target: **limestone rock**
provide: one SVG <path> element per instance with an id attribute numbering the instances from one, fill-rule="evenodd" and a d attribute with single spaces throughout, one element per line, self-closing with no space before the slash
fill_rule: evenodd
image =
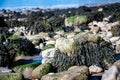
<path id="1" fill-rule="evenodd" d="M 35 68 L 32 72 L 32 78 L 35 79 L 39 79 L 43 76 L 50 72 L 52 68 L 51 64 L 47 63 L 43 64 L 42 64 Z"/>
<path id="2" fill-rule="evenodd" d="M 89 72 L 88 71 L 88 67 L 84 66 L 79 66 L 81 67 L 77 67 L 67 71 L 65 71 L 58 73 L 48 74 L 42 77 L 42 80 L 88 80 L 88 76 Z"/>

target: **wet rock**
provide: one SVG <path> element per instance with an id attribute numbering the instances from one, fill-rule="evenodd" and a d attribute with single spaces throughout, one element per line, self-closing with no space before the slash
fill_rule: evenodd
<path id="1" fill-rule="evenodd" d="M 0 74 L 0 80 L 23 80 L 24 79 L 22 75 L 23 74 L 17 73 L 2 73 L 4 74 Z"/>
<path id="2" fill-rule="evenodd" d="M 115 66 L 111 66 L 108 71 L 107 71 L 102 75 L 102 79 L 100 80 L 117 80 L 118 75 L 120 74 L 119 69 Z"/>
<path id="3" fill-rule="evenodd" d="M 52 68 L 51 64 L 47 63 L 43 64 L 42 64 L 35 68 L 32 72 L 32 78 L 35 79 L 42 79 L 40 78 L 50 72 Z"/>
<path id="4" fill-rule="evenodd" d="M 88 67 L 84 66 L 78 66 L 80 67 L 76 67 L 67 71 L 65 71 L 58 73 L 51 73 L 46 75 L 42 77 L 42 80 L 88 80 L 88 76 L 89 72 L 88 71 Z"/>

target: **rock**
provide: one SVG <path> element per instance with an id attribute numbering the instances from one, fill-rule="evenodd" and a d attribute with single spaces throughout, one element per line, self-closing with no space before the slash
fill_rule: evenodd
<path id="1" fill-rule="evenodd" d="M 26 78 L 31 79 L 31 74 L 33 70 L 33 68 L 26 68 L 22 73 L 25 79 Z"/>
<path id="2" fill-rule="evenodd" d="M 57 42 L 52 40 L 50 41 L 46 41 L 45 43 L 47 44 L 45 45 L 54 44 Z"/>
<path id="3" fill-rule="evenodd" d="M 22 75 L 23 74 L 17 73 L 2 73 L 4 74 L 0 74 L 0 80 L 23 80 L 24 79 Z"/>
<path id="4" fill-rule="evenodd" d="M 76 45 L 74 44 L 74 45 L 72 48 L 71 45 L 68 45 L 69 44 L 68 40 L 64 39 L 55 44 L 58 44 L 59 42 L 59 44 L 61 47 L 56 48 L 55 55 L 51 63 L 52 65 L 56 67 L 58 72 L 66 70 L 71 66 L 77 66 L 75 65 L 79 66 L 84 65 L 89 66 L 93 64 L 97 64 L 101 66 L 102 67 L 104 68 L 102 69 L 108 69 L 109 66 L 112 65 L 117 58 L 116 58 L 114 49 L 111 47 L 111 43 L 104 41 L 100 36 L 89 33 L 81 33 L 77 34 L 74 38 Z M 69 56 L 68 54 L 67 54 L 70 50 L 74 52 Z M 70 48 L 67 47 L 67 48 L 64 46 L 67 46 L 67 44 Z M 64 53 L 62 50 L 62 49 L 65 51 Z M 66 41 L 66 43 L 63 41 L 64 40 Z M 105 57 L 107 56 L 109 55 L 109 57 Z M 69 43 L 72 44 L 73 44 L 73 43 Z M 66 50 L 64 49 L 66 48 Z M 63 44 L 60 44 L 61 43 Z"/>
<path id="5" fill-rule="evenodd" d="M 64 35 L 64 31 L 63 30 L 61 31 L 54 32 L 58 35 Z"/>
<path id="6" fill-rule="evenodd" d="M 31 74 L 34 68 L 35 68 L 39 65 L 41 64 L 37 62 L 33 62 L 35 63 L 26 64 L 17 66 L 13 68 L 13 71 L 17 73 L 22 73 L 25 78 L 27 78 L 31 79 Z"/>
<path id="7" fill-rule="evenodd" d="M 118 39 L 119 41 L 120 37 L 114 37 L 110 38 L 110 41 L 113 43 L 115 43 Z"/>
<path id="8" fill-rule="evenodd" d="M 42 55 L 43 59 L 42 58 L 42 63 L 49 63 L 47 62 L 51 63 L 52 58 L 53 59 L 55 52 L 55 48 L 52 48 L 42 51 Z"/>
<path id="9" fill-rule="evenodd" d="M 98 11 L 98 12 L 102 12 L 103 10 L 103 8 L 99 8 Z"/>
<path id="10" fill-rule="evenodd" d="M 100 31 L 100 27 L 92 27 L 90 31 L 91 31 L 96 34 L 97 33 Z"/>
<path id="11" fill-rule="evenodd" d="M 44 51 L 42 51 L 42 57 L 45 58 L 49 57 L 53 58 L 55 53 L 55 48 L 50 48 L 52 49 L 48 49 Z"/>
<path id="12" fill-rule="evenodd" d="M 119 24 L 114 26 L 111 28 L 111 33 L 112 31 L 113 36 L 120 36 L 120 21 Z"/>
<path id="13" fill-rule="evenodd" d="M 76 68 L 79 68 L 81 66 L 73 66 L 69 67 L 68 71 Z"/>
<path id="14" fill-rule="evenodd" d="M 74 51 L 76 48 L 76 43 L 74 39 L 72 38 L 68 39 L 64 38 L 60 38 L 56 40 L 55 49 L 61 50 L 59 51 L 62 53 L 64 53 L 70 56 Z"/>
<path id="15" fill-rule="evenodd" d="M 89 68 L 89 72 L 92 74 L 100 73 L 104 70 L 102 68 L 96 65 L 91 65 Z"/>
<path id="16" fill-rule="evenodd" d="M 42 77 L 42 80 L 88 80 L 88 76 L 89 72 L 88 71 L 88 67 L 84 66 L 79 66 L 81 67 L 77 67 L 73 69 L 67 71 L 59 72 L 61 73 L 56 73 L 48 74 Z"/>
<path id="17" fill-rule="evenodd" d="M 50 63 L 44 63 L 46 64 L 42 64 L 35 68 L 32 72 L 32 78 L 35 79 L 41 79 L 41 77 L 45 75 L 51 71 L 52 67 Z"/>
<path id="18" fill-rule="evenodd" d="M 110 31 L 106 33 L 108 34 L 106 36 L 109 38 L 113 37 L 112 36 L 112 32 Z"/>
<path id="19" fill-rule="evenodd" d="M 108 71 L 107 71 L 102 75 L 102 79 L 100 80 L 117 80 L 118 75 L 120 74 L 119 69 L 115 66 L 111 66 Z"/>
<path id="20" fill-rule="evenodd" d="M 114 65 L 112 66 L 115 66 L 120 69 L 120 60 L 118 60 L 112 64 Z"/>
<path id="21" fill-rule="evenodd" d="M 4 67 L 0 67 L 0 73 L 8 73 L 12 72 L 12 70 Z"/>
<path id="22" fill-rule="evenodd" d="M 72 25 L 76 26 L 80 26 L 79 25 L 87 22 L 87 17 L 85 16 L 72 16 L 65 19 L 65 26 L 74 26 Z"/>
<path id="23" fill-rule="evenodd" d="M 67 39 L 73 38 L 75 35 L 75 33 L 70 33 L 66 35 Z"/>
<path id="24" fill-rule="evenodd" d="M 119 53 L 120 51 L 120 45 L 119 45 L 115 47 L 116 52 Z"/>

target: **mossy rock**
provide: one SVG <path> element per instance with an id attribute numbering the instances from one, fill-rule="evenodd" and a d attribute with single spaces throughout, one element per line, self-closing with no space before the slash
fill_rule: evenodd
<path id="1" fill-rule="evenodd" d="M 52 65 L 49 63 L 44 63 L 46 64 L 42 64 L 33 70 L 32 74 L 32 78 L 37 79 L 35 78 L 39 78 L 39 79 L 43 76 L 50 72 L 52 69 Z"/>
<path id="2" fill-rule="evenodd" d="M 48 44 L 50 45 L 45 45 L 47 46 L 43 47 L 42 51 L 52 48 L 56 47 L 55 46 L 54 44 Z"/>
<path id="3" fill-rule="evenodd" d="M 0 80 L 24 80 L 22 74 L 18 73 L 3 73 L 5 74 L 0 74 Z"/>
<path id="4" fill-rule="evenodd" d="M 21 65 L 17 66 L 12 69 L 16 72 L 20 72 L 21 73 L 27 68 L 35 68 L 39 65 L 41 64 L 37 62 L 32 63 L 23 65 Z"/>
<path id="5" fill-rule="evenodd" d="M 8 37 L 8 39 L 13 40 L 21 38 L 21 36 L 19 35 L 13 35 L 15 34 L 11 35 L 12 36 Z"/>
<path id="6" fill-rule="evenodd" d="M 65 26 L 70 26 L 79 25 L 87 22 L 87 17 L 85 15 L 81 15 L 79 16 L 72 16 L 65 19 Z"/>

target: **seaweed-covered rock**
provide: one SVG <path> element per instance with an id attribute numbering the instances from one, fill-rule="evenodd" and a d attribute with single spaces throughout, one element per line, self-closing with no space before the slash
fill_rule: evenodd
<path id="1" fill-rule="evenodd" d="M 32 72 L 32 78 L 35 79 L 39 79 L 44 75 L 45 75 L 51 71 L 52 67 L 50 63 L 46 63 L 42 64 L 34 69 Z"/>
<path id="2" fill-rule="evenodd" d="M 34 69 L 35 68 L 41 64 L 37 62 L 33 62 L 35 63 L 26 64 L 17 66 L 12 69 L 17 73 L 22 73 L 25 78 L 29 78 L 30 79 L 31 78 L 31 74 Z"/>
<path id="3" fill-rule="evenodd" d="M 65 71 L 58 73 L 50 73 L 42 77 L 42 80 L 88 80 L 88 73 L 89 75 L 88 67 L 84 66 L 78 66 L 74 68 L 67 71 Z"/>
<path id="4" fill-rule="evenodd" d="M 12 53 L 15 52 L 17 56 L 18 55 L 22 55 L 20 54 L 26 55 L 30 55 L 34 53 L 34 46 L 31 41 L 27 40 L 28 39 L 17 38 L 13 40 L 10 40 L 9 44 L 8 45 L 8 49 L 9 51 L 13 50 L 14 51 L 10 53 Z"/>
<path id="5" fill-rule="evenodd" d="M 17 73 L 3 73 L 5 74 L 0 74 L 0 80 L 23 80 L 24 79 L 22 75 L 23 74 Z"/>
<path id="6" fill-rule="evenodd" d="M 52 65 L 56 67 L 58 72 L 60 71 L 67 70 L 70 66 L 74 66 L 78 65 L 76 66 L 84 65 L 88 66 L 92 65 L 97 64 L 101 66 L 105 69 L 106 69 L 116 60 L 115 53 L 114 49 L 111 46 L 111 44 L 105 41 L 100 37 L 96 35 L 88 33 L 84 34 L 84 33 L 81 34 L 75 35 L 77 36 L 73 39 L 75 39 L 77 43 L 76 48 L 73 53 L 74 54 L 72 54 L 69 56 L 64 53 L 64 52 L 59 49 L 58 51 L 57 49 L 53 60 Z M 60 44 L 63 45 L 65 44 Z"/>
<path id="7" fill-rule="evenodd" d="M 0 43 L 0 66 L 8 66 L 9 64 L 9 59 L 10 61 L 9 56 L 9 55 L 6 50 L 6 48 L 4 44 Z"/>
<path id="8" fill-rule="evenodd" d="M 111 33 L 112 31 L 113 36 L 120 36 L 120 23 L 117 25 L 116 25 L 111 28 Z"/>
<path id="9" fill-rule="evenodd" d="M 46 21 L 41 22 L 43 21 L 39 22 L 41 21 L 39 21 L 34 22 L 30 27 L 27 27 L 29 31 L 32 30 L 32 34 L 37 34 L 41 32 L 49 32 L 53 31 L 52 26 Z"/>

